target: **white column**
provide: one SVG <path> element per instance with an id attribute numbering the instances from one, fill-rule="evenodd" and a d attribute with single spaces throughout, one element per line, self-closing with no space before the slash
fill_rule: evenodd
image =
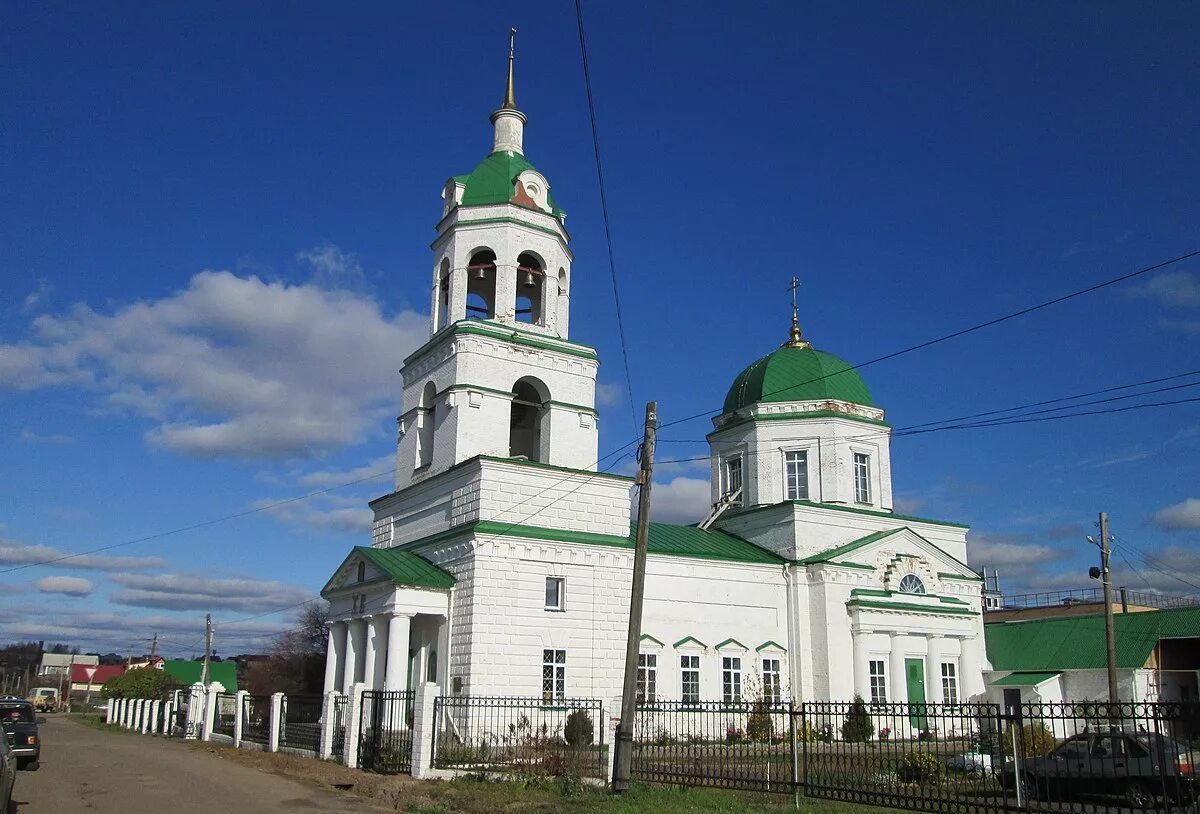
<path id="1" fill-rule="evenodd" d="M 373 684 L 373 679 L 376 660 L 383 656 L 383 642 L 375 638 L 375 615 L 363 618 L 364 631 L 363 636 L 364 647 L 363 652 L 363 670 L 360 679 L 366 686 L 369 691 L 377 689 Z"/>
<path id="2" fill-rule="evenodd" d="M 342 688 L 342 674 L 344 670 L 346 647 L 347 627 L 344 622 L 331 622 L 328 628 L 328 636 L 327 653 L 324 686 L 324 694 Z"/>
<path id="3" fill-rule="evenodd" d="M 908 703 L 904 652 L 903 647 L 903 634 L 893 632 L 891 636 L 891 648 L 889 660 L 889 670 L 890 674 L 888 678 L 889 690 L 889 702 L 896 703 Z"/>
<path id="4" fill-rule="evenodd" d="M 331 692 L 325 694 L 322 702 L 321 725 L 321 732 L 318 747 L 317 758 L 321 760 L 327 760 L 333 755 L 333 740 L 336 735 L 336 701 L 339 693 Z"/>
<path id="5" fill-rule="evenodd" d="M 249 692 L 245 690 L 240 690 L 236 693 L 235 700 L 235 714 L 234 723 L 233 746 L 240 747 L 243 738 L 245 717 L 244 712 L 246 704 L 245 699 L 249 696 Z"/>
<path id="6" fill-rule="evenodd" d="M 926 700 L 933 704 L 942 704 L 941 681 L 941 650 L 939 637 L 931 634 L 927 636 L 927 652 L 925 666 Z"/>
<path id="7" fill-rule="evenodd" d="M 960 641 L 959 676 L 960 696 L 962 701 L 971 701 L 984 692 L 984 687 L 979 656 L 980 646 L 980 640 L 976 637 L 962 637 Z"/>
<path id="8" fill-rule="evenodd" d="M 373 652 L 373 659 L 368 665 L 368 671 L 363 680 L 371 690 L 383 690 L 385 686 L 385 669 L 388 653 L 390 617 L 385 614 L 377 614 L 371 618 L 368 631 L 368 640 L 373 643 L 369 652 Z"/>
<path id="9" fill-rule="evenodd" d="M 388 621 L 386 670 L 384 688 L 391 691 L 408 689 L 408 675 L 407 671 L 411 626 L 411 615 L 397 614 L 392 615 Z"/>
<path id="10" fill-rule="evenodd" d="M 866 634 L 859 632 L 853 632 L 852 637 L 853 665 L 854 675 L 853 685 L 854 691 L 870 705 L 871 702 L 869 663 L 870 657 L 867 647 Z"/>
<path id="11" fill-rule="evenodd" d="M 359 678 L 358 664 L 364 649 L 364 625 L 362 620 L 355 620 L 348 621 L 348 634 L 346 640 L 344 673 L 343 678 L 343 692 L 348 695 Z"/>
<path id="12" fill-rule="evenodd" d="M 359 749 L 361 714 L 365 684 L 357 683 L 351 686 L 349 694 L 343 751 L 343 757 L 344 765 L 348 768 L 357 768 L 359 759 Z"/>
<path id="13" fill-rule="evenodd" d="M 270 718 L 270 724 L 268 732 L 268 752 L 279 752 L 280 735 L 282 727 L 284 696 L 283 692 L 277 692 L 271 695 Z"/>
<path id="14" fill-rule="evenodd" d="M 422 682 L 416 684 L 414 703 L 414 715 L 411 764 L 411 774 L 414 779 L 420 779 L 427 776 L 432 768 L 433 759 L 432 750 L 432 736 L 434 724 L 434 701 L 438 691 L 436 683 Z"/>
<path id="15" fill-rule="evenodd" d="M 206 695 L 204 715 L 204 723 L 201 736 L 203 740 L 210 742 L 218 705 L 217 700 L 218 694 L 223 691 L 223 686 L 218 682 L 212 682 L 207 689 Z"/>

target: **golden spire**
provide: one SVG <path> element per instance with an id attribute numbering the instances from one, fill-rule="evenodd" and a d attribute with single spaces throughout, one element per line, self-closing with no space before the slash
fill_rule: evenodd
<path id="1" fill-rule="evenodd" d="M 515 35 L 517 30 L 515 27 L 510 29 L 510 50 L 508 58 L 508 64 L 507 83 L 504 101 L 500 109 L 504 109 L 517 110 L 515 101 L 514 84 L 514 65 Z"/>
<path id="2" fill-rule="evenodd" d="M 811 343 L 804 339 L 798 320 L 798 307 L 796 294 L 800 284 L 799 280 L 793 275 L 789 288 L 791 292 L 792 304 L 792 321 L 789 333 L 789 341 L 784 344 L 785 347 L 789 347 L 806 348 L 811 347 Z"/>

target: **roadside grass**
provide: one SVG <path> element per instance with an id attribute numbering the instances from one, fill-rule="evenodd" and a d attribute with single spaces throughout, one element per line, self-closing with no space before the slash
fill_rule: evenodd
<path id="1" fill-rule="evenodd" d="M 122 732 L 126 731 L 120 725 L 106 723 L 104 715 L 95 713 L 64 713 L 63 717 L 69 720 L 75 721 L 91 728 L 103 731 L 118 732 Z"/>

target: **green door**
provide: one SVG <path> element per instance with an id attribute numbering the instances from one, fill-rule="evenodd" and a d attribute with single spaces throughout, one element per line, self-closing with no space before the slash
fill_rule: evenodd
<path id="1" fill-rule="evenodd" d="M 928 728 L 928 723 L 925 706 L 926 701 L 924 660 L 917 658 L 906 658 L 905 663 L 909 709 L 909 722 L 915 729 L 923 730 Z"/>

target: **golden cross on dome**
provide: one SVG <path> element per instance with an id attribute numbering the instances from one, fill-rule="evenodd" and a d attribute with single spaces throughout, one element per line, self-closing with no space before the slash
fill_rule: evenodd
<path id="1" fill-rule="evenodd" d="M 804 340 L 798 321 L 798 312 L 797 291 L 801 284 L 797 277 L 793 276 L 788 287 L 791 293 L 792 309 L 792 323 L 789 335 L 789 340 L 785 345 L 792 347 L 811 347 L 810 343 Z"/>

